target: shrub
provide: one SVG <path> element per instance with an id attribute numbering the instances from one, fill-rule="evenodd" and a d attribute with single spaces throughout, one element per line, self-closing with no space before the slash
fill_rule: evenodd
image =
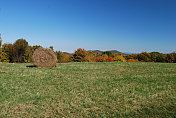
<path id="1" fill-rule="evenodd" d="M 96 62 L 102 62 L 102 59 L 100 58 L 96 58 Z"/>
<path id="2" fill-rule="evenodd" d="M 64 53 L 60 51 L 56 51 L 56 52 L 58 63 L 63 63 L 64 61 Z"/>
<path id="3" fill-rule="evenodd" d="M 126 61 L 128 62 L 140 62 L 136 59 L 130 59 L 128 60 Z"/>
<path id="4" fill-rule="evenodd" d="M 114 59 L 113 61 L 112 57 L 109 56 L 106 60 L 106 62 L 114 62 Z"/>

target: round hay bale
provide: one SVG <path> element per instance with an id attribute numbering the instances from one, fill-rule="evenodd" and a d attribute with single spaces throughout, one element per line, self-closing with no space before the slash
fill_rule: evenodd
<path id="1" fill-rule="evenodd" d="M 47 48 L 43 48 L 41 47 L 37 49 L 36 48 L 35 52 L 34 52 L 32 57 L 33 63 L 36 67 L 47 68 L 57 67 L 56 66 L 57 61 L 57 57 L 56 55 L 53 51 L 53 50 Z"/>

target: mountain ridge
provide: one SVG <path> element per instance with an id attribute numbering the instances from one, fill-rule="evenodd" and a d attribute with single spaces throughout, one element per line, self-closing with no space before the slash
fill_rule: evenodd
<path id="1" fill-rule="evenodd" d="M 124 55 L 129 54 L 133 54 L 129 52 L 128 53 L 122 52 L 115 50 L 106 50 L 112 52 L 114 54 L 122 55 L 120 54 Z M 97 50 L 88 50 L 86 51 L 90 51 L 96 54 L 102 54 L 107 51 Z M 65 54 L 72 54 L 74 53 L 62 52 Z"/>

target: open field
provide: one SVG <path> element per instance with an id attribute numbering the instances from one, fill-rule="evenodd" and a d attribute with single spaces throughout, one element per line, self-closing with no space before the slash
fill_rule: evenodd
<path id="1" fill-rule="evenodd" d="M 41 68 L 27 67 L 32 64 L 16 64 L 0 63 L 0 117 L 80 117 L 151 117 L 176 117 L 176 64 L 170 63 L 139 63 L 69 63 L 57 64 L 57 68 Z"/>

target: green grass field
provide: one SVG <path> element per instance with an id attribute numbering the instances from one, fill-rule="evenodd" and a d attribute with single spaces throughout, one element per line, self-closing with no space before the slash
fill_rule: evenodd
<path id="1" fill-rule="evenodd" d="M 41 68 L 27 67 L 32 64 L 16 64 L 0 63 L 0 117 L 72 117 L 146 117 L 176 117 L 176 64 L 170 63 L 129 63 L 75 63 L 57 64 L 57 68 Z"/>

